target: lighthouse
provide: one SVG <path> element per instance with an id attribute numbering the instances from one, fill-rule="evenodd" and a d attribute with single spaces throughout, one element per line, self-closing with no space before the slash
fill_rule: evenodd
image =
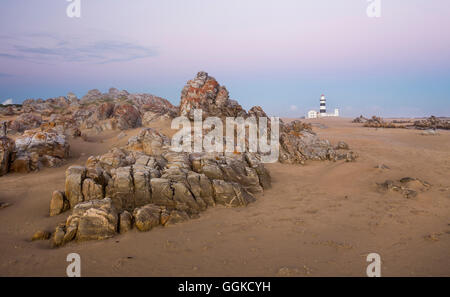
<path id="1" fill-rule="evenodd" d="M 307 113 L 306 118 L 310 118 L 310 119 L 314 118 L 329 117 L 339 117 L 339 109 L 337 108 L 334 109 L 334 113 L 327 113 L 326 110 L 326 101 L 325 96 L 323 93 L 320 98 L 320 107 L 319 111 L 313 110 L 311 110 Z"/>
<path id="2" fill-rule="evenodd" d="M 322 116 L 326 115 L 326 100 L 324 95 L 322 93 L 320 100 L 320 115 Z"/>

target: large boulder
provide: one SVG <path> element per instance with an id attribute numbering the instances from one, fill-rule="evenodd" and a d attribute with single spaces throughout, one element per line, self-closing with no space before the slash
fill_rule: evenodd
<path id="1" fill-rule="evenodd" d="M 81 203 L 75 206 L 71 215 L 66 222 L 66 234 L 71 229 L 76 229 L 75 238 L 80 241 L 87 240 L 100 240 L 112 237 L 117 233 L 118 227 L 118 214 L 112 203 L 111 199 L 106 198 L 101 200 L 94 200 Z"/>
<path id="2" fill-rule="evenodd" d="M 65 191 L 65 195 L 69 202 L 71 208 L 73 208 L 79 203 L 83 202 L 84 200 L 82 189 L 83 182 L 86 176 L 87 171 L 85 167 L 81 166 L 71 166 L 66 170 Z"/>
<path id="3" fill-rule="evenodd" d="M 246 114 L 245 110 L 235 101 L 229 99 L 229 94 L 225 86 L 220 86 L 216 79 L 210 76 L 205 72 L 199 72 L 193 80 L 188 81 L 182 91 L 180 105 L 180 115 L 185 116 L 192 120 L 194 119 L 194 109 L 201 109 L 203 112 L 203 117 L 217 116 L 220 117 L 232 117 L 245 116 Z"/>
<path id="4" fill-rule="evenodd" d="M 63 160 L 69 156 L 70 147 L 64 135 L 54 132 L 46 131 L 48 132 L 28 130 L 15 140 L 16 152 L 17 157 L 15 162 L 12 166 L 12 170 L 16 172 L 27 172 L 39 169 L 41 166 L 46 167 L 59 167 L 63 162 Z"/>

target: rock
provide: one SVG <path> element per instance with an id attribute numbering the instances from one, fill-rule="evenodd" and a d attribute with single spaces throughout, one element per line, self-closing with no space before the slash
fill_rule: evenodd
<path id="1" fill-rule="evenodd" d="M 70 207 L 73 208 L 79 203 L 84 201 L 82 190 L 82 185 L 84 180 L 86 176 L 86 168 L 81 166 L 71 166 L 66 170 L 65 193 L 66 197 L 70 204 Z"/>
<path id="2" fill-rule="evenodd" d="M 99 200 L 104 198 L 104 191 L 102 185 L 96 183 L 93 179 L 89 178 L 85 178 L 83 181 L 82 186 L 82 192 L 84 201 L 95 200 Z"/>
<path id="3" fill-rule="evenodd" d="M 363 126 L 365 127 L 380 128 L 399 128 L 401 127 L 389 122 L 385 122 L 382 118 L 374 116 L 372 118 L 367 120 L 364 124 Z"/>
<path id="4" fill-rule="evenodd" d="M 163 225 L 166 226 L 183 222 L 184 222 L 190 219 L 187 213 L 183 211 L 176 210 L 172 210 L 174 211 L 171 211 Z"/>
<path id="5" fill-rule="evenodd" d="M 348 150 L 349 148 L 348 144 L 342 141 L 339 141 L 335 148 L 336 149 Z"/>
<path id="6" fill-rule="evenodd" d="M 1 202 L 0 200 L 0 209 L 1 209 L 11 206 L 11 204 L 6 202 Z"/>
<path id="7" fill-rule="evenodd" d="M 10 168 L 10 162 L 12 161 L 13 157 L 13 153 L 15 149 L 15 145 L 13 140 L 7 137 L 3 136 L 4 137 L 0 137 L 0 176 L 7 174 Z"/>
<path id="8" fill-rule="evenodd" d="M 62 213 L 70 208 L 70 204 L 68 200 L 65 197 L 65 196 L 64 192 L 60 191 L 53 191 L 52 196 L 50 204 L 50 216 L 55 216 Z"/>
<path id="9" fill-rule="evenodd" d="M 98 120 L 105 120 L 109 118 L 113 115 L 115 106 L 116 105 L 110 102 L 104 102 L 97 108 L 96 112 L 96 116 Z"/>
<path id="10" fill-rule="evenodd" d="M 120 214 L 119 219 L 119 232 L 122 234 L 128 232 L 132 227 L 132 223 L 133 217 L 128 211 L 124 211 Z"/>
<path id="11" fill-rule="evenodd" d="M 232 117 L 245 116 L 246 114 L 245 110 L 235 101 L 229 99 L 229 95 L 227 90 L 224 86 L 220 86 L 216 80 L 205 72 L 199 72 L 193 80 L 188 81 L 186 86 L 182 90 L 180 105 L 180 116 L 186 116 L 193 121 L 194 117 L 194 109 L 202 109 L 204 118 L 213 116 L 224 117 Z"/>
<path id="12" fill-rule="evenodd" d="M 128 140 L 127 150 L 138 152 L 142 152 L 150 156 L 155 156 L 160 155 L 164 152 L 168 151 L 170 147 L 170 140 L 168 137 L 152 128 L 145 128 L 140 131 L 139 135 L 132 137 Z"/>
<path id="13" fill-rule="evenodd" d="M 133 215 L 134 220 L 136 228 L 140 231 L 148 231 L 157 226 L 160 225 L 160 217 L 161 209 L 157 206 L 153 204 L 149 204 L 145 206 L 134 210 Z"/>
<path id="14" fill-rule="evenodd" d="M 9 127 L 8 128 L 14 132 L 23 132 L 26 130 L 28 130 L 40 127 L 42 123 L 42 117 L 39 115 L 34 114 L 30 113 L 24 113 L 20 115 L 19 115 L 16 119 L 9 123 Z"/>
<path id="15" fill-rule="evenodd" d="M 90 240 L 100 240 L 112 237 L 116 234 L 118 227 L 118 216 L 117 211 L 114 207 L 110 198 L 105 198 L 101 200 L 93 200 L 77 204 L 74 208 L 71 216 L 67 220 L 66 225 L 67 229 L 70 225 L 72 229 L 76 229 L 75 239 L 79 241 Z"/>
<path id="16" fill-rule="evenodd" d="M 54 247 L 58 247 L 62 245 L 63 245 L 64 241 L 65 231 L 65 225 L 63 224 L 61 224 L 57 226 L 54 233 L 53 232 L 52 242 L 52 246 Z"/>
<path id="17" fill-rule="evenodd" d="M 226 182 L 222 180 L 213 180 L 212 183 L 214 191 L 215 202 L 220 205 L 225 205 L 223 206 L 232 207 L 245 206 L 251 202 L 255 200 L 251 195 L 241 188 L 239 184 Z"/>
<path id="18" fill-rule="evenodd" d="M 125 130 L 141 126 L 141 122 L 142 123 L 140 114 L 136 107 L 130 104 L 120 104 L 115 106 L 114 111 L 114 115 L 118 120 L 118 128 L 122 130 Z"/>
<path id="19" fill-rule="evenodd" d="M 152 201 L 155 205 L 165 206 L 169 208 L 175 208 L 176 203 L 173 199 L 173 194 L 174 194 L 173 190 L 171 186 L 170 180 L 162 178 L 152 178 L 150 182 L 151 183 Z"/>
<path id="20" fill-rule="evenodd" d="M 125 210 L 133 210 L 136 206 L 135 201 L 134 186 L 132 172 L 132 168 L 128 166 L 126 167 L 119 167 L 112 173 L 112 177 L 108 184 L 106 188 L 106 196 L 111 198 L 114 206 L 118 211 Z"/>
<path id="21" fill-rule="evenodd" d="M 383 191 L 392 190 L 401 193 L 405 198 L 409 199 L 417 197 L 419 193 L 427 191 L 431 188 L 430 184 L 424 181 L 417 179 L 417 178 L 405 177 L 397 181 L 387 180 L 382 183 L 377 184 Z"/>
<path id="22" fill-rule="evenodd" d="M 430 129 L 434 130 L 439 129 L 449 130 L 450 128 L 450 120 L 446 119 L 440 119 L 434 116 L 432 116 L 424 120 L 420 120 L 413 122 L 415 123 L 411 126 L 417 129 L 426 130 L 430 131 Z M 435 135 L 431 133 L 430 135 Z"/>
<path id="23" fill-rule="evenodd" d="M 361 117 L 358 117 L 353 120 L 352 119 L 352 123 L 363 123 L 367 122 L 368 119 L 364 117 L 361 115 L 359 116 Z"/>
<path id="24" fill-rule="evenodd" d="M 34 234 L 31 239 L 32 241 L 41 240 L 46 240 L 50 239 L 51 235 L 51 233 L 47 231 L 43 231 L 41 230 L 34 233 Z"/>
<path id="25" fill-rule="evenodd" d="M 42 166 L 51 167 L 57 167 L 61 165 L 63 159 L 69 156 L 69 145 L 66 141 L 64 135 L 52 132 L 39 132 L 28 130 L 21 136 L 16 139 L 15 144 L 17 151 L 17 161 L 12 167 L 15 172 L 27 172 L 38 169 Z"/>
<path id="26" fill-rule="evenodd" d="M 173 200 L 177 202 L 175 207 L 179 210 L 185 211 L 192 214 L 198 214 L 200 210 L 206 209 L 206 204 L 200 197 L 194 198 L 189 188 L 183 183 L 177 182 L 172 184 L 173 193 Z"/>

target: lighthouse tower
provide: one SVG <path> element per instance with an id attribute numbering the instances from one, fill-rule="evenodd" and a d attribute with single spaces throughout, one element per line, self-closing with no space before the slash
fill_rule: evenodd
<path id="1" fill-rule="evenodd" d="M 322 93 L 320 100 L 320 116 L 325 116 L 326 114 L 326 100 L 324 95 Z"/>

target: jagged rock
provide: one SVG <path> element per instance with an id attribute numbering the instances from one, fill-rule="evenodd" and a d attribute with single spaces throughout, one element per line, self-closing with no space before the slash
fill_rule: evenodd
<path id="1" fill-rule="evenodd" d="M 34 114 L 30 113 L 24 113 L 20 115 L 14 120 L 9 123 L 8 128 L 13 132 L 24 132 L 25 130 L 29 130 L 35 128 L 39 128 L 42 123 L 42 117 L 39 115 Z"/>
<path id="2" fill-rule="evenodd" d="M 130 104 L 120 104 L 115 106 L 113 115 L 118 119 L 118 125 L 119 129 L 124 130 L 125 130 L 141 126 L 142 122 L 140 113 L 139 112 L 136 107 Z"/>
<path id="3" fill-rule="evenodd" d="M 65 136 L 54 132 L 39 132 L 28 130 L 21 136 L 16 139 L 15 144 L 17 152 L 17 162 L 12 167 L 13 171 L 20 172 L 27 172 L 38 169 L 42 166 L 49 167 L 57 167 L 61 165 L 63 161 L 63 159 L 69 157 L 69 145 L 66 141 Z"/>
<path id="4" fill-rule="evenodd" d="M 129 139 L 126 149 L 131 151 L 142 152 L 148 155 L 153 156 L 160 155 L 166 151 L 170 148 L 170 141 L 168 137 L 152 128 L 144 128 L 138 135 Z"/>
<path id="5" fill-rule="evenodd" d="M 378 128 L 398 128 L 401 127 L 394 124 L 389 122 L 385 122 L 382 118 L 374 116 L 370 119 L 366 120 L 363 126 L 365 127 Z"/>
<path id="6" fill-rule="evenodd" d="M 244 190 L 243 190 L 239 184 L 235 183 L 226 182 L 222 180 L 213 180 L 212 183 L 214 192 L 215 202 L 220 205 L 225 205 L 223 206 L 232 207 L 245 206 L 250 202 L 254 201 L 254 197 Z"/>
<path id="7" fill-rule="evenodd" d="M 64 241 L 65 231 L 65 224 L 61 224 L 57 226 L 54 233 L 53 232 L 52 241 L 52 246 L 54 247 L 58 247 L 62 245 L 63 245 Z"/>
<path id="8" fill-rule="evenodd" d="M 450 120 L 448 120 L 440 119 L 434 116 L 432 116 L 428 118 L 429 119 L 415 121 L 413 125 L 416 129 L 421 129 L 425 130 L 430 129 L 442 129 L 449 130 L 450 128 Z"/>
<path id="9" fill-rule="evenodd" d="M 46 240 L 50 239 L 51 235 L 51 233 L 47 231 L 40 230 L 36 232 L 35 232 L 31 239 L 32 241 L 41 240 Z"/>
<path id="10" fill-rule="evenodd" d="M 115 106 L 116 105 L 110 102 L 103 102 L 96 110 L 96 116 L 98 120 L 105 120 L 113 116 Z"/>
<path id="11" fill-rule="evenodd" d="M 81 166 L 70 166 L 66 171 L 65 194 L 70 204 L 70 207 L 73 208 L 79 203 L 84 201 L 82 190 L 82 185 L 84 180 L 86 176 L 86 168 Z"/>
<path id="12" fill-rule="evenodd" d="M 361 117 L 358 117 L 352 120 L 352 123 L 364 123 L 368 121 L 369 120 L 361 115 L 359 116 Z"/>
<path id="13" fill-rule="evenodd" d="M 52 196 L 50 204 L 50 216 L 55 216 L 69 209 L 70 208 L 70 204 L 68 200 L 66 198 L 64 192 L 60 191 L 53 191 Z"/>
<path id="14" fill-rule="evenodd" d="M 73 209 L 72 215 L 66 220 L 66 233 L 70 228 L 74 238 L 79 241 L 90 240 L 100 240 L 112 237 L 116 234 L 118 227 L 118 214 L 112 203 L 111 199 L 107 198 L 100 200 L 93 200 L 77 204 Z M 65 239 L 70 240 L 70 236 Z"/>
<path id="15" fill-rule="evenodd" d="M 131 210 L 136 207 L 134 196 L 134 191 L 135 191 L 132 174 L 132 169 L 130 166 L 118 168 L 112 172 L 112 177 L 108 184 L 106 188 L 106 196 L 110 197 L 115 208 L 120 211 L 126 209 Z"/>
<path id="16" fill-rule="evenodd" d="M 152 202 L 157 205 L 160 205 L 165 206 L 168 208 L 175 208 L 175 202 L 173 199 L 173 194 L 174 194 L 173 190 L 171 186 L 170 180 L 162 178 L 154 178 L 149 182 L 151 182 Z"/>
<path id="17" fill-rule="evenodd" d="M 148 231 L 157 226 L 161 224 L 160 218 L 161 208 L 153 204 L 149 204 L 140 208 L 136 208 L 133 213 L 133 216 L 136 228 L 140 231 Z"/>
<path id="18" fill-rule="evenodd" d="M 10 168 L 10 162 L 12 161 L 13 157 L 13 153 L 15 149 L 15 144 L 13 140 L 7 137 L 3 136 L 1 137 L 0 138 L 0 176 L 7 174 Z"/>
<path id="19" fill-rule="evenodd" d="M 245 110 L 235 101 L 229 99 L 229 95 L 227 90 L 224 86 L 220 86 L 216 80 L 205 72 L 199 72 L 195 78 L 189 81 L 182 91 L 180 105 L 180 116 L 186 116 L 193 121 L 194 117 L 194 109 L 201 109 L 203 112 L 203 117 L 217 116 L 220 117 L 232 117 L 245 116 L 246 114 Z"/>
<path id="20" fill-rule="evenodd" d="M 132 227 L 133 216 L 127 211 L 124 211 L 120 214 L 119 219 L 119 232 L 122 234 L 128 232 Z"/>
<path id="21" fill-rule="evenodd" d="M 95 200 L 103 199 L 104 197 L 103 189 L 102 185 L 96 183 L 93 179 L 89 178 L 85 178 L 83 181 L 82 186 L 82 192 L 84 200 L 84 201 Z"/>

